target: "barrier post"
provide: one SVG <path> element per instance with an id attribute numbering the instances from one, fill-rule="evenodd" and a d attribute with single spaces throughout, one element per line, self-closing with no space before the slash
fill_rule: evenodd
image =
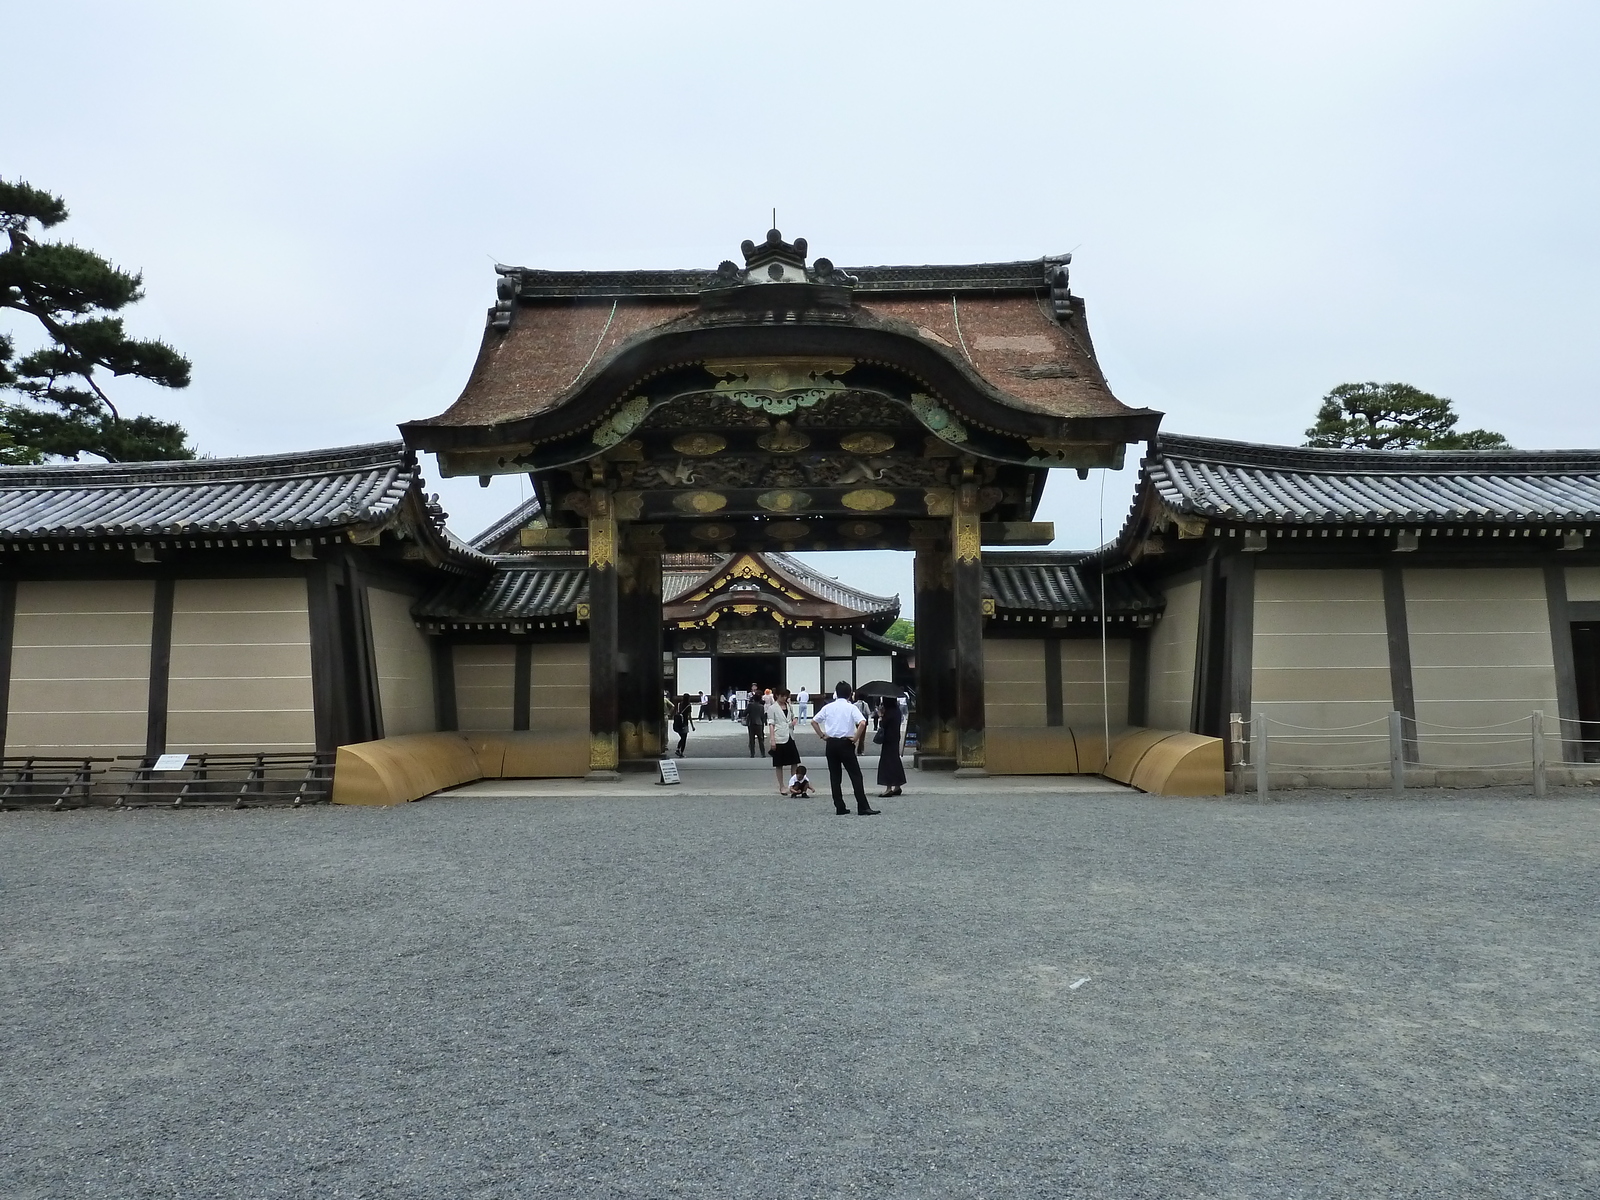
<path id="1" fill-rule="evenodd" d="M 1233 711 L 1229 716 L 1229 740 L 1232 752 L 1230 764 L 1233 782 L 1233 790 L 1237 793 L 1243 790 L 1244 768 L 1246 761 L 1242 714 Z"/>
<path id="2" fill-rule="evenodd" d="M 1533 793 L 1535 797 L 1541 798 L 1545 797 L 1547 784 L 1544 730 L 1544 714 L 1542 710 L 1535 710 L 1531 716 L 1533 780 Z"/>
<path id="3" fill-rule="evenodd" d="M 1399 792 L 1405 789 L 1405 767 L 1403 737 L 1403 716 L 1398 710 L 1390 710 L 1388 717 L 1390 752 L 1391 781 L 1392 789 Z"/>
<path id="4" fill-rule="evenodd" d="M 1256 711 L 1252 721 L 1252 730 L 1254 741 L 1254 757 L 1256 777 L 1256 789 L 1259 798 L 1266 799 L 1269 793 L 1269 769 L 1267 720 L 1264 712 Z"/>

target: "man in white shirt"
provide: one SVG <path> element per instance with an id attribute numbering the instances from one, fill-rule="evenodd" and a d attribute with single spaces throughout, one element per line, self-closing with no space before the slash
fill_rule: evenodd
<path id="1" fill-rule="evenodd" d="M 796 698 L 799 706 L 799 717 L 803 720 L 809 720 L 811 715 L 810 710 L 810 696 L 808 691 L 804 685 L 802 685 Z"/>
<path id="2" fill-rule="evenodd" d="M 813 729 L 825 742 L 825 752 L 836 815 L 847 815 L 849 811 L 842 798 L 841 772 L 850 775 L 859 815 L 878 815 L 878 811 L 869 806 L 865 796 L 862 774 L 856 755 L 864 738 L 866 722 L 850 699 L 852 690 L 848 684 L 840 681 L 835 688 L 836 699 L 821 708 L 812 722 Z"/>

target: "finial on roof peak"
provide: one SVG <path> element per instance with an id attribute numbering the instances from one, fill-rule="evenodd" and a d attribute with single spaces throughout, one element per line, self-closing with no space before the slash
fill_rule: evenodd
<path id="1" fill-rule="evenodd" d="M 731 260 L 724 260 L 718 267 L 711 288 L 774 283 L 819 283 L 839 287 L 851 287 L 856 282 L 855 278 L 835 268 L 830 260 L 820 257 L 812 268 L 807 267 L 808 244 L 806 238 L 797 238 L 791 243 L 785 241 L 780 230 L 772 228 L 760 244 L 746 238 L 740 246 L 745 262 L 743 269 Z"/>

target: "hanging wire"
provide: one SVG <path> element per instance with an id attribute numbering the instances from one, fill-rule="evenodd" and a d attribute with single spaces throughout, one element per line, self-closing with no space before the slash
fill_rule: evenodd
<path id="1" fill-rule="evenodd" d="M 618 301 L 614 300 L 606 322 L 589 357 L 574 379 L 569 387 L 576 384 L 582 377 L 594 360 L 613 322 L 617 309 Z"/>

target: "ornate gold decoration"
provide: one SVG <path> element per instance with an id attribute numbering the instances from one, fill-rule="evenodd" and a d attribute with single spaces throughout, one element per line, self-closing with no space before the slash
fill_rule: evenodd
<path id="1" fill-rule="evenodd" d="M 858 489 L 844 494 L 841 499 L 844 506 L 854 511 L 879 511 L 893 506 L 897 500 L 892 493 L 876 489 Z"/>
<path id="2" fill-rule="evenodd" d="M 605 490 L 596 488 L 589 493 L 589 536 L 588 559 L 590 567 L 602 569 L 614 566 L 616 550 L 616 533 L 615 508 L 612 497 Z"/>
<path id="3" fill-rule="evenodd" d="M 751 409 L 759 409 L 774 415 L 786 415 L 799 409 L 813 407 L 828 395 L 846 390 L 846 385 L 837 378 L 855 367 L 854 359 L 792 358 L 770 358 L 746 360 L 707 360 L 706 370 L 719 378 L 712 391 Z"/>
<path id="4" fill-rule="evenodd" d="M 676 495 L 673 499 L 673 506 L 680 511 L 707 514 L 719 511 L 727 505 L 727 498 L 719 493 L 707 491 L 698 491 Z"/>
<path id="5" fill-rule="evenodd" d="M 996 601 L 994 597 L 986 596 L 981 598 L 981 607 L 982 615 L 992 617 L 996 615 Z"/>
<path id="6" fill-rule="evenodd" d="M 802 511 L 811 505 L 811 497 L 805 492 L 785 490 L 776 490 L 763 493 L 757 497 L 757 504 L 766 511 L 784 513 Z"/>
<path id="7" fill-rule="evenodd" d="M 591 618 L 591 606 L 589 602 L 579 602 L 576 607 L 576 619 L 580 621 L 589 621 Z"/>
<path id="8" fill-rule="evenodd" d="M 725 541 L 732 538 L 736 531 L 734 526 L 730 525 L 710 523 L 693 526 L 690 531 L 691 535 L 700 540 L 711 542 Z"/>
<path id="9" fill-rule="evenodd" d="M 929 516 L 951 516 L 955 510 L 955 496 L 953 490 L 946 488 L 927 490 L 924 495 L 924 502 Z"/>
<path id="10" fill-rule="evenodd" d="M 625 441 L 605 452 L 604 457 L 607 461 L 618 462 L 643 462 L 645 458 L 644 446 L 642 440 L 634 438 Z"/>
<path id="11" fill-rule="evenodd" d="M 692 456 L 711 456 L 726 448 L 727 440 L 723 436 L 712 433 L 690 433 L 673 438 L 671 444 L 674 450 L 682 454 Z"/>
<path id="12" fill-rule="evenodd" d="M 759 436 L 756 440 L 760 447 L 772 453 L 793 453 L 804 450 L 809 447 L 811 440 L 809 436 L 794 431 L 787 420 L 778 420 L 772 430 Z"/>
<path id="13" fill-rule="evenodd" d="M 736 614 L 749 616 L 754 615 L 760 611 L 760 606 L 753 604 L 738 604 L 731 607 Z"/>
<path id="14" fill-rule="evenodd" d="M 616 446 L 645 419 L 649 411 L 649 398 L 645 396 L 636 396 L 625 403 L 613 414 L 598 426 L 592 436 L 594 444 L 604 447 Z"/>
<path id="15" fill-rule="evenodd" d="M 589 766 L 591 770 L 615 770 L 618 764 L 618 750 L 616 734 L 608 732 L 593 732 L 591 736 Z"/>
<path id="16" fill-rule="evenodd" d="M 957 756 L 957 766 L 965 768 L 982 768 L 985 764 L 985 730 L 961 729 L 959 733 Z"/>
<path id="17" fill-rule="evenodd" d="M 620 491 L 614 494 L 614 515 L 617 520 L 636 520 L 642 515 L 642 493 L 638 491 Z"/>
<path id="18" fill-rule="evenodd" d="M 883 532 L 883 526 L 873 522 L 847 522 L 840 525 L 840 530 L 846 537 L 857 540 L 876 537 Z"/>
<path id="19" fill-rule="evenodd" d="M 952 543 L 956 559 L 961 562 L 978 562 L 981 558 L 981 537 L 977 507 L 977 487 L 971 484 L 963 484 L 959 490 L 956 507 L 953 517 Z"/>
<path id="20" fill-rule="evenodd" d="M 809 527 L 806 523 L 799 521 L 783 521 L 767 524 L 764 529 L 772 537 L 785 540 L 794 540 L 804 537 L 809 531 Z"/>
<path id="21" fill-rule="evenodd" d="M 910 398 L 914 415 L 936 436 L 949 443 L 965 443 L 968 435 L 963 425 L 951 415 L 933 398 L 919 393 L 913 393 Z"/>
<path id="22" fill-rule="evenodd" d="M 1207 526 L 1206 518 L 1201 517 L 1182 515 L 1175 515 L 1174 519 L 1180 540 L 1204 538 Z"/>
<path id="23" fill-rule="evenodd" d="M 840 442 L 841 448 L 850 453 L 863 456 L 879 455 L 893 448 L 896 440 L 890 435 L 879 432 L 866 431 L 850 434 L 842 438 Z"/>

